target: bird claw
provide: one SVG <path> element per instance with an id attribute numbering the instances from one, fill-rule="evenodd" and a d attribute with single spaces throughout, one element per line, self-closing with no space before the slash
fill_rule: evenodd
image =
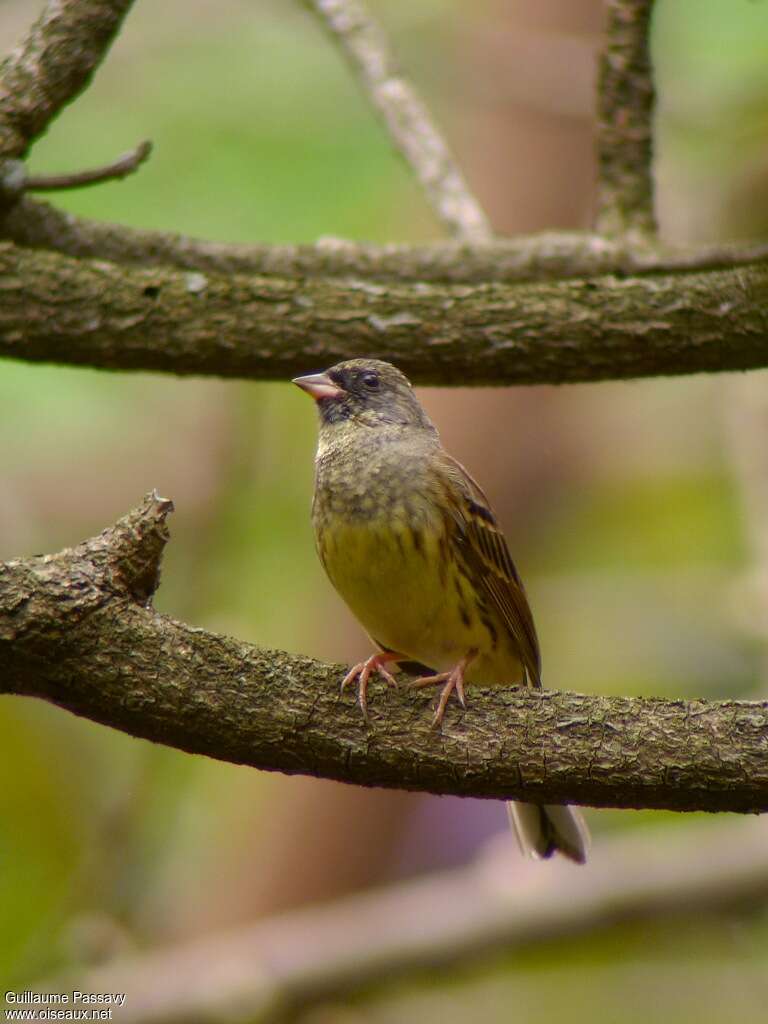
<path id="1" fill-rule="evenodd" d="M 347 686 L 357 680 L 358 684 L 357 701 L 366 724 L 370 723 L 368 712 L 367 697 L 368 683 L 371 676 L 375 671 L 382 676 L 389 685 L 398 688 L 396 677 L 385 668 L 386 663 L 395 660 L 390 654 L 378 653 L 353 666 L 343 679 L 340 688 L 342 694 Z"/>
<path id="2" fill-rule="evenodd" d="M 466 702 L 464 688 L 463 677 L 458 677 L 455 682 L 455 686 L 458 699 L 463 709 L 466 709 Z"/>
<path id="3" fill-rule="evenodd" d="M 466 707 L 463 685 L 463 678 L 457 676 L 457 669 L 419 678 L 410 685 L 419 688 L 429 685 L 444 683 L 433 718 L 431 728 L 436 729 L 442 722 L 450 695 L 455 690 L 462 707 Z"/>
<path id="4" fill-rule="evenodd" d="M 411 685 L 417 688 L 429 685 L 444 684 L 438 702 L 433 719 L 431 728 L 436 730 L 442 723 L 451 693 L 455 691 L 462 708 L 466 709 L 466 702 L 464 686 L 464 678 L 467 667 L 475 656 L 475 652 L 471 652 L 449 671 L 422 677 L 414 681 Z"/>

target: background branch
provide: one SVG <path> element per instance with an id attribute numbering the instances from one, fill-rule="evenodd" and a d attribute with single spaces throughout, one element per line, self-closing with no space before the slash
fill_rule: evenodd
<path id="1" fill-rule="evenodd" d="M 652 227 L 650 120 L 653 99 L 646 40 L 651 4 L 645 0 L 615 0 L 610 4 L 601 82 L 601 229 L 622 235 L 561 233 L 476 245 L 375 247 L 329 239 L 316 246 L 232 246 L 87 222 L 25 197 L 17 200 L 5 217 L 2 232 L 19 246 L 58 250 L 79 262 L 12 249 L 0 252 L 0 269 L 7 274 L 0 324 L 0 354 L 31 360 L 61 361 L 101 367 L 275 379 L 347 356 L 375 354 L 398 362 L 418 383 L 497 384 L 582 381 L 758 367 L 768 364 L 762 309 L 765 271 L 751 262 L 765 257 L 766 245 L 671 251 L 651 244 L 634 229 Z M 354 0 L 308 0 L 352 58 L 372 95 L 411 100 L 413 91 L 403 84 L 381 32 Z M 474 241 L 491 237 L 470 215 L 473 200 L 451 162 L 427 161 L 425 139 L 444 145 L 427 119 L 424 130 L 404 119 L 397 130 L 416 141 L 415 165 L 448 168 L 447 178 L 435 177 L 437 195 L 456 199 L 456 232 Z M 18 53 L 33 53 L 46 32 L 71 42 L 84 29 L 72 12 L 91 9 L 73 0 L 46 13 Z M 128 5 L 99 3 L 91 47 L 79 46 L 94 65 Z M 28 67 L 41 83 L 52 67 L 71 68 L 65 55 Z M 6 64 L 6 77 L 26 63 L 17 55 Z M 540 282 L 526 289 L 501 288 L 502 282 Z M 229 275 L 256 273 L 275 280 L 244 280 Z M 671 272 L 711 269 L 712 273 L 671 277 Z M 167 264 L 193 273 L 173 275 Z M 596 275 L 631 275 L 625 281 Z M 140 263 L 141 272 L 123 270 Z"/>
<path id="2" fill-rule="evenodd" d="M 0 67 L 0 157 L 24 157 L 33 141 L 43 133 L 62 108 L 78 96 L 88 84 L 94 71 L 105 55 L 132 4 L 132 0 L 51 0 L 25 38 L 9 55 Z"/>
<path id="3" fill-rule="evenodd" d="M 306 6 L 317 14 L 349 60 L 370 100 L 381 116 L 391 140 L 414 172 L 439 219 L 458 240 L 477 243 L 491 240 L 492 230 L 479 204 L 472 194 L 453 157 L 424 104 L 399 67 L 384 33 L 360 0 L 305 0 Z"/>
<path id="4" fill-rule="evenodd" d="M 0 244 L 3 301 L 0 311 L 0 356 L 98 367 L 279 380 L 347 357 L 375 355 L 396 362 L 417 384 L 470 384 L 555 383 L 753 368 L 768 365 L 768 267 L 757 264 L 734 270 L 692 274 L 512 285 L 437 285 L 375 282 L 335 278 L 223 277 L 158 268 L 147 270 L 72 259 L 60 255 Z"/>
<path id="5" fill-rule="evenodd" d="M 653 170 L 652 163 L 653 131 L 652 118 L 655 100 L 650 58 L 650 24 L 653 0 L 608 0 L 604 48 L 600 60 L 598 88 L 598 229 L 607 235 L 628 232 L 655 233 Z"/>
<path id="6" fill-rule="evenodd" d="M 474 690 L 466 713 L 453 707 L 440 734 L 434 733 L 423 693 L 375 694 L 372 710 L 374 727 L 367 729 L 353 700 L 337 695 L 342 668 L 256 647 L 189 627 L 155 612 L 147 603 L 155 587 L 170 503 L 154 496 L 96 538 L 55 555 L 7 563 L 0 568 L 0 685 L 5 692 L 41 697 L 95 721 L 191 752 L 270 770 L 307 774 L 361 784 L 486 797 L 523 797 L 549 803 L 567 801 L 599 806 L 751 811 L 768 810 L 768 702 L 720 702 L 598 697 L 551 691 Z"/>
<path id="7" fill-rule="evenodd" d="M 490 949 L 510 952 L 559 938 L 580 936 L 613 925 L 686 913 L 703 914 L 753 906 L 768 895 L 765 822 L 751 820 L 738 823 L 697 822 L 683 830 L 639 829 L 623 839 L 604 838 L 576 887 L 572 865 L 561 862 L 521 864 L 506 837 L 470 866 L 391 886 L 383 890 L 269 917 L 248 927 L 126 957 L 72 979 L 78 989 L 91 992 L 125 992 L 128 996 L 119 1018 L 126 1024 L 166 1024 L 189 1020 L 268 1021 L 317 1001 L 350 994 L 368 984 L 469 961 Z M 37 988 L 46 992 L 72 989 L 67 979 L 48 979 Z M 226 964 L 220 974 L 211 967 Z"/>
<path id="8" fill-rule="evenodd" d="M 768 258 L 768 242 L 748 242 L 691 247 L 670 247 L 626 237 L 610 237 L 579 231 L 540 232 L 473 246 L 454 242 L 380 245 L 326 237 L 314 245 L 235 244 L 207 241 L 171 233 L 135 229 L 67 214 L 46 203 L 25 196 L 3 216 L 0 210 L 0 237 L 24 247 L 48 249 L 68 256 L 142 266 L 169 266 L 218 274 L 241 273 L 287 277 L 352 276 L 359 278 L 463 284 L 538 281 L 613 274 L 625 275 L 734 268 Z"/>

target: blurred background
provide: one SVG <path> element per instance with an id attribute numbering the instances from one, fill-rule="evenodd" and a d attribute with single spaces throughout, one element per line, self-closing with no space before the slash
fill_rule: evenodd
<path id="1" fill-rule="evenodd" d="M 717 697 L 764 695 L 768 578 L 768 404 L 765 373 L 568 387 L 420 393 L 447 446 L 484 484 L 500 514 L 536 613 L 548 685 L 598 693 Z M 35 701 L 4 697 L 0 713 L 0 991 L 136 951 L 253 922 L 266 915 L 467 863 L 507 824 L 502 804 L 360 789 L 238 768 L 134 740 Z M 309 518 L 316 419 L 310 402 L 291 386 L 110 373 L 4 362 L 0 366 L 1 461 L 0 559 L 56 550 L 98 532 L 155 488 L 176 502 L 158 607 L 182 620 L 258 643 L 346 663 L 368 653 L 365 639 L 325 580 L 315 556 Z M 55 196 L 55 204 L 82 215 L 228 241 L 311 242 L 324 234 L 383 242 L 440 239 L 441 229 L 389 145 L 338 53 L 300 3 L 237 0 L 145 0 L 136 6 L 95 82 L 32 151 L 34 173 L 99 166 L 148 136 L 156 146 L 148 165 L 126 181 Z M 589 225 L 593 200 L 593 80 L 603 10 L 598 0 L 377 1 L 371 5 L 389 29 L 404 65 L 426 97 L 495 227 L 504 233 Z M 507 1021 L 513 1005 L 524 1020 L 615 1021 L 764 1021 L 768 916 L 760 900 L 748 912 L 697 913 L 597 929 L 591 936 L 472 959 L 450 977 L 436 971 L 297 1014 L 303 1022 Z M 768 225 L 768 3 L 658 0 L 653 40 L 659 95 L 657 138 L 658 206 L 664 237 L 678 242 L 765 236 Z M 605 811 L 589 814 L 597 847 L 630 830 L 691 828 L 692 817 Z M 0 0 L 0 42 L 9 48 L 42 5 Z M 509 878 L 524 869 L 510 845 Z M 572 884 L 590 886 L 590 866 Z"/>

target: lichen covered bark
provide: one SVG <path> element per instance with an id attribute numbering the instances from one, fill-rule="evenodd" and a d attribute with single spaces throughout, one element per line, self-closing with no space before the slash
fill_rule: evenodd
<path id="1" fill-rule="evenodd" d="M 48 3 L 26 36 L 0 65 L 0 158 L 25 156 L 31 142 L 45 130 L 53 118 L 86 87 L 95 69 L 103 58 L 133 0 L 58 0 Z"/>
<path id="2" fill-rule="evenodd" d="M 357 278 L 290 278 L 185 272 L 161 267 L 142 269 L 18 248 L 0 243 L 0 356 L 124 370 L 144 370 L 261 379 L 282 379 L 350 357 L 374 356 L 395 362 L 418 384 L 487 385 L 576 382 L 752 368 L 768 365 L 768 267 L 760 264 L 718 271 L 513 284 L 462 285 L 367 281 Z"/>
<path id="3" fill-rule="evenodd" d="M 149 601 L 157 581 L 169 503 L 150 495 L 143 505 L 96 538 L 57 554 L 0 565 L 0 691 L 43 698 L 93 720 L 137 736 L 208 756 L 269 770 L 314 775 L 353 783 L 471 796 L 577 802 L 599 806 L 746 811 L 768 810 L 768 702 L 667 700 L 586 696 L 573 693 L 470 689 L 468 710 L 451 707 L 440 732 L 431 729 L 430 695 L 404 692 L 374 692 L 368 728 L 351 696 L 338 695 L 342 667 L 255 646 L 184 625 L 153 610 Z"/>

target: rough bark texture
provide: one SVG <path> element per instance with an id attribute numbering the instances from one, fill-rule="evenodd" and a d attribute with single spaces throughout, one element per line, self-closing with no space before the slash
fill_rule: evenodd
<path id="1" fill-rule="evenodd" d="M 9 55 L 0 67 L 0 158 L 25 156 L 31 142 L 43 132 L 58 112 L 87 86 L 95 68 L 102 59 L 132 4 L 132 0 L 60 0 L 48 4 L 23 41 Z"/>
<path id="2" fill-rule="evenodd" d="M 450 285 L 371 282 L 350 278 L 299 279 L 206 275 L 159 268 L 140 270 L 4 245 L 0 245 L 0 355 L 33 361 L 61 362 L 112 369 L 155 370 L 180 374 L 211 374 L 226 377 L 281 379 L 349 357 L 375 356 L 396 362 L 417 383 L 472 384 L 559 383 L 768 366 L 768 267 L 761 265 L 704 273 L 521 284 Z"/>
<path id="3" fill-rule="evenodd" d="M 171 503 L 151 495 L 143 505 L 96 538 L 55 555 L 10 562 L 0 567 L 0 686 L 4 692 L 41 697 L 102 724 L 187 751 L 270 770 L 313 775 L 361 784 L 484 797 L 521 797 L 547 802 L 570 801 L 597 806 L 748 812 L 768 809 L 768 702 L 606 698 L 551 691 L 470 690 L 468 711 L 452 706 L 440 733 L 431 729 L 430 699 L 421 694 L 375 692 L 372 703 L 372 727 L 367 729 L 351 696 L 338 696 L 342 668 L 272 650 L 266 650 L 187 626 L 155 612 L 148 603 L 156 585 Z"/>

